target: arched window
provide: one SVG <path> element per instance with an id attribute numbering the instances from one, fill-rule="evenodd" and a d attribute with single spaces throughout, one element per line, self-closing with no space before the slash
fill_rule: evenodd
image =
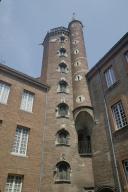
<path id="1" fill-rule="evenodd" d="M 60 63 L 59 66 L 60 72 L 63 73 L 67 73 L 68 72 L 67 65 L 64 63 Z"/>
<path id="2" fill-rule="evenodd" d="M 67 93 L 68 93 L 68 83 L 66 82 L 67 81 L 61 80 L 58 85 L 58 92 Z"/>
<path id="3" fill-rule="evenodd" d="M 71 170 L 70 166 L 67 162 L 63 161 L 62 161 L 58 163 L 57 163 L 56 167 L 55 180 L 57 182 L 70 182 L 70 174 Z"/>
<path id="4" fill-rule="evenodd" d="M 61 49 L 60 47 L 59 54 L 60 52 L 59 56 L 64 57 L 62 56 L 66 57 L 67 56 L 66 51 L 66 49 L 62 47 Z"/>
<path id="5" fill-rule="evenodd" d="M 65 36 L 63 34 L 60 38 L 60 42 L 63 43 L 64 43 L 65 40 Z"/>
<path id="6" fill-rule="evenodd" d="M 59 145 L 69 145 L 69 133 L 64 129 L 62 129 L 58 131 L 56 137 L 56 144 Z"/>
<path id="7" fill-rule="evenodd" d="M 68 105 L 64 103 L 60 103 L 58 106 L 57 111 L 57 116 L 60 117 L 68 117 L 69 115 L 69 109 Z"/>

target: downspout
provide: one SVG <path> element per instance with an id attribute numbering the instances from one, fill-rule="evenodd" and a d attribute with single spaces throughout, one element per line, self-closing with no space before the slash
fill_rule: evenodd
<path id="1" fill-rule="evenodd" d="M 112 131 L 111 127 L 108 113 L 108 109 L 105 95 L 103 85 L 101 78 L 101 75 L 99 67 L 98 70 L 100 79 L 101 87 L 102 85 L 103 100 L 105 108 L 106 117 L 107 119 L 108 129 L 110 140 L 111 147 L 112 151 L 112 154 L 114 162 L 115 171 L 118 185 L 119 192 L 122 192 L 121 182 L 120 181 L 118 168 L 115 152 L 115 147 L 113 141 Z"/>

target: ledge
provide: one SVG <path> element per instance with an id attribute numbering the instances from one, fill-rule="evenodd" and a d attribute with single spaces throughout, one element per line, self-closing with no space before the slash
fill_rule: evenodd
<path id="1" fill-rule="evenodd" d="M 70 184 L 72 182 L 69 180 L 55 180 L 56 185 L 57 184 L 61 184 L 66 183 Z"/>
<path id="2" fill-rule="evenodd" d="M 82 157 L 92 157 L 92 153 L 80 153 L 78 154 Z"/>
<path id="3" fill-rule="evenodd" d="M 58 143 L 54 145 L 59 146 L 64 146 L 69 147 L 70 145 L 70 144 Z"/>

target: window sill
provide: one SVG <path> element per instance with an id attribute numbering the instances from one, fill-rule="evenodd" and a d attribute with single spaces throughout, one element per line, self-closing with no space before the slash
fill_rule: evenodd
<path id="1" fill-rule="evenodd" d="M 70 144 L 58 143 L 57 142 L 56 146 L 64 146 L 69 147 L 70 145 Z"/>
<path id="2" fill-rule="evenodd" d="M 0 105 L 7 106 L 9 104 L 7 103 L 1 103 L 0 101 Z"/>
<path id="3" fill-rule="evenodd" d="M 57 93 L 68 94 L 70 93 L 62 91 L 57 91 Z"/>
<path id="4" fill-rule="evenodd" d="M 119 80 L 117 81 L 109 87 L 107 88 L 105 92 L 106 92 L 106 94 L 112 90 L 119 85 L 120 81 Z"/>
<path id="5" fill-rule="evenodd" d="M 58 120 L 60 118 L 64 118 L 69 119 L 69 116 L 57 116 Z"/>
<path id="6" fill-rule="evenodd" d="M 28 158 L 28 156 L 22 154 L 14 153 L 12 151 L 11 155 L 19 157 L 24 157 Z"/>
<path id="7" fill-rule="evenodd" d="M 33 114 L 33 112 L 22 110 L 24 109 L 20 109 L 21 112 L 24 112 L 29 114 Z"/>
<path id="8" fill-rule="evenodd" d="M 82 157 L 92 157 L 92 153 L 80 153 L 78 154 Z"/>
<path id="9" fill-rule="evenodd" d="M 59 184 L 65 183 L 69 183 L 70 185 L 71 181 L 69 180 L 55 180 L 56 185 L 57 184 L 61 183 Z"/>

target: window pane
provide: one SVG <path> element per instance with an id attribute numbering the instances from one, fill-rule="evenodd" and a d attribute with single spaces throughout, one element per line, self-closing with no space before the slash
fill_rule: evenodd
<path id="1" fill-rule="evenodd" d="M 22 186 L 22 181 L 23 177 L 21 176 L 15 176 L 9 175 L 7 179 L 7 180 L 5 188 L 5 192 L 21 192 Z"/>
<path id="2" fill-rule="evenodd" d="M 6 104 L 7 102 L 10 90 L 10 86 L 4 83 L 0 83 L 0 103 Z"/>
<path id="3" fill-rule="evenodd" d="M 20 109 L 21 109 L 28 112 L 32 112 L 34 98 L 34 94 L 31 93 L 27 91 L 24 91 L 22 95 L 21 105 Z"/>
<path id="4" fill-rule="evenodd" d="M 16 131 L 15 137 L 12 149 L 12 152 L 15 153 L 19 154 L 26 155 L 27 149 L 28 139 L 29 133 L 29 129 L 27 128 L 22 128 L 18 127 L 17 126 Z"/>
<path id="5" fill-rule="evenodd" d="M 127 125 L 127 121 L 124 109 L 121 101 L 112 106 L 112 110 L 114 118 L 115 119 L 117 128 L 121 128 Z"/>
<path id="6" fill-rule="evenodd" d="M 116 82 L 115 75 L 112 67 L 108 68 L 105 72 L 105 77 L 107 85 L 107 87 L 110 87 L 112 85 Z"/>

